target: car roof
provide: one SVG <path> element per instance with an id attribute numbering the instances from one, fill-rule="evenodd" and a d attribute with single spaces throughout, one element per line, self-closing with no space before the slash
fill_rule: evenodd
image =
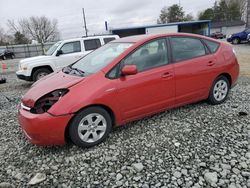
<path id="1" fill-rule="evenodd" d="M 75 38 L 62 40 L 59 42 L 69 42 L 79 40 L 84 40 L 93 39 L 104 38 L 108 38 L 113 37 L 117 38 L 120 36 L 116 35 L 95 35 L 97 36 L 92 36 L 77 38 Z"/>
<path id="2" fill-rule="evenodd" d="M 154 39 L 162 37 L 177 36 L 182 36 L 193 37 L 206 39 L 218 42 L 218 41 L 208 37 L 202 35 L 187 33 L 168 33 L 164 34 L 151 34 L 137 35 L 121 38 L 117 39 L 113 41 L 110 42 L 114 43 L 116 42 L 133 43 L 139 43 Z"/>

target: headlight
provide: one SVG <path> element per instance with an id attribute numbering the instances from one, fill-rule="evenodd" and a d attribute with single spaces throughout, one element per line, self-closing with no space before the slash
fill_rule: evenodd
<path id="1" fill-rule="evenodd" d="M 50 108 L 64 96 L 69 90 L 67 89 L 60 89 L 53 91 L 45 95 L 36 101 L 35 105 L 34 106 L 30 111 L 31 113 L 40 114 L 47 112 Z"/>

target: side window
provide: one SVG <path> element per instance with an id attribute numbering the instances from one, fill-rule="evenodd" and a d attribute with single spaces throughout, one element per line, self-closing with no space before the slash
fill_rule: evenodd
<path id="1" fill-rule="evenodd" d="M 172 37 L 171 40 L 172 45 L 173 57 L 175 61 L 179 61 L 191 59 L 197 57 L 202 56 L 206 54 L 206 52 L 205 48 L 203 44 L 199 39 L 188 37 Z"/>
<path id="2" fill-rule="evenodd" d="M 112 41 L 116 39 L 113 37 L 109 37 L 111 38 L 103 38 L 105 44 L 110 43 L 108 42 Z"/>
<path id="3" fill-rule="evenodd" d="M 62 53 L 65 54 L 73 53 L 77 52 L 81 52 L 81 48 L 80 41 L 76 41 L 74 42 L 70 42 L 66 43 L 62 46 L 60 50 L 62 50 Z"/>
<path id="4" fill-rule="evenodd" d="M 209 40 L 205 40 L 204 38 L 204 41 L 212 53 L 215 53 L 219 47 L 219 43 L 214 42 Z"/>
<path id="5" fill-rule="evenodd" d="M 250 33 L 250 29 L 248 29 L 247 28 L 246 33 Z"/>
<path id="6" fill-rule="evenodd" d="M 138 72 L 141 72 L 145 70 L 152 69 L 152 68 L 164 65 L 168 63 L 167 48 L 165 39 L 160 39 L 152 42 L 150 42 L 144 45 L 138 49 L 126 58 L 123 62 L 124 65 L 130 65 L 132 64 L 137 66 Z"/>
<path id="7" fill-rule="evenodd" d="M 87 40 L 84 40 L 84 44 L 86 52 L 87 51 L 94 50 L 100 47 L 101 45 L 101 43 L 99 39 L 91 39 Z"/>

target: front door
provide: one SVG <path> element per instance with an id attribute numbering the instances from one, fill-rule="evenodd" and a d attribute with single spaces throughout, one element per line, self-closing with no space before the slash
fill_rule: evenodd
<path id="1" fill-rule="evenodd" d="M 122 62 L 122 66 L 130 64 L 133 64 L 137 66 L 138 72 L 137 74 L 128 76 L 121 76 L 117 81 L 117 92 L 119 104 L 123 120 L 124 119 L 133 119 L 160 111 L 174 105 L 175 89 L 174 83 L 174 79 L 173 64 L 168 64 L 169 60 L 167 50 L 166 39 L 158 39 L 143 45 L 130 55 Z"/>
<path id="2" fill-rule="evenodd" d="M 74 41 L 72 42 L 68 42 L 62 45 L 62 47 L 60 49 L 62 52 L 63 53 L 56 57 L 56 62 L 57 70 L 61 70 L 62 68 L 71 64 L 75 62 L 81 58 L 82 56 L 83 58 L 83 54 L 80 41 Z"/>

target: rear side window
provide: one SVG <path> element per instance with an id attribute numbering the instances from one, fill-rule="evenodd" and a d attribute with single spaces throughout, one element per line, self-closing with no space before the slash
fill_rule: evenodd
<path id="1" fill-rule="evenodd" d="M 115 40 L 115 38 L 113 37 L 109 37 L 111 38 L 104 38 L 104 43 L 106 44 L 110 42 L 111 41 Z"/>
<path id="2" fill-rule="evenodd" d="M 186 60 L 201 56 L 206 55 L 206 51 L 204 46 L 202 42 L 198 39 L 189 37 L 172 37 L 171 40 L 173 55 L 173 57 L 175 61 L 179 61 Z"/>
<path id="3" fill-rule="evenodd" d="M 81 48 L 80 41 L 77 41 L 73 42 L 69 42 L 64 44 L 61 48 L 63 54 L 67 54 L 72 53 L 81 52 Z"/>
<path id="4" fill-rule="evenodd" d="M 91 39 L 87 40 L 84 40 L 84 44 L 86 52 L 87 51 L 94 50 L 100 47 L 101 45 L 100 40 L 98 39 Z"/>
<path id="5" fill-rule="evenodd" d="M 212 53 L 215 53 L 219 47 L 219 43 L 214 42 L 209 40 L 205 40 L 204 38 L 204 41 Z"/>

